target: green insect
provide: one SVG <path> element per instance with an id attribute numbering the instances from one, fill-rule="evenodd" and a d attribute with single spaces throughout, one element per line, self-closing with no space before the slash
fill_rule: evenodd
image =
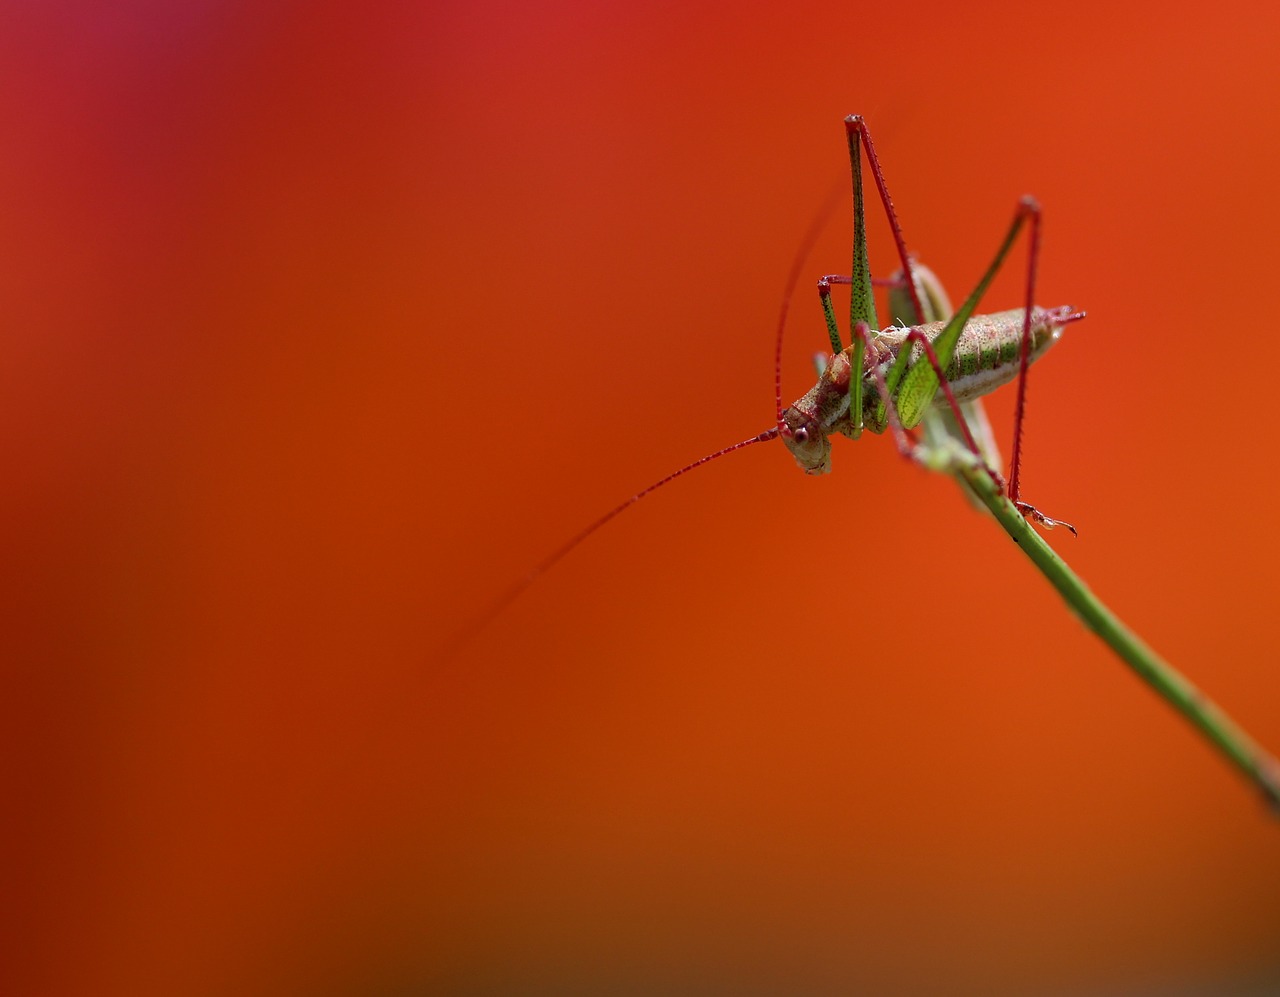
<path id="1" fill-rule="evenodd" d="M 1056 342 L 1065 326 L 1085 316 L 1069 307 L 1039 308 L 1034 303 L 1041 211 L 1035 200 L 1024 196 L 997 253 L 975 288 L 955 312 L 935 276 L 909 256 L 867 127 L 858 115 L 845 118 L 854 194 L 854 247 L 851 276 L 822 276 L 817 284 L 832 352 L 819 357 L 817 384 L 789 407 L 783 408 L 781 390 L 782 343 L 789 302 L 806 255 L 817 237 L 818 225 L 812 227 L 794 259 L 778 321 L 775 360 L 776 423 L 763 432 L 692 462 L 640 491 L 582 530 L 516 583 L 454 647 L 474 636 L 543 573 L 617 515 L 671 480 L 730 453 L 780 437 L 801 468 L 811 475 L 831 470 L 831 436 L 891 431 L 901 453 L 929 467 L 951 472 L 975 503 L 990 512 L 1073 610 L 1135 674 L 1177 710 L 1259 790 L 1271 807 L 1280 813 L 1280 765 L 1178 671 L 1153 652 L 1098 599 L 1029 525 L 1074 527 L 1048 517 L 1020 498 L 1021 432 L 1025 415 L 1028 368 Z M 867 252 L 862 175 L 863 147 L 893 234 L 901 269 L 886 281 L 891 325 L 879 328 Z M 1025 224 L 1029 229 L 1028 266 L 1023 307 L 995 314 L 975 315 L 978 304 Z M 1016 378 L 1017 392 L 1011 470 L 1007 483 L 1000 473 L 1000 460 L 981 402 L 983 396 Z M 844 345 L 831 300 L 832 285 L 851 286 L 850 344 Z M 918 426 L 921 440 L 909 435 Z"/>
<path id="2" fill-rule="evenodd" d="M 950 449 L 960 445 L 982 464 L 1025 517 L 1048 528 L 1071 525 L 1048 517 L 1021 499 L 1018 487 L 1028 366 L 1056 342 L 1064 326 L 1085 316 L 1069 307 L 1043 309 L 1033 303 L 1039 240 L 1040 207 L 1032 198 L 1023 197 L 1003 242 L 979 283 L 954 314 L 938 279 L 909 256 L 869 133 L 861 117 L 853 115 L 844 119 L 853 178 L 854 250 L 851 276 L 829 275 L 819 278 L 818 287 L 832 353 L 821 361 L 816 385 L 785 410 L 781 394 L 782 341 L 789 301 L 800 266 L 817 232 L 811 232 L 796 258 L 778 322 L 775 361 L 776 424 L 758 435 L 695 460 L 642 490 L 582 530 L 533 569 L 500 599 L 475 629 L 484 626 L 541 575 L 594 532 L 641 499 L 677 477 L 732 452 L 780 437 L 806 474 L 830 472 L 831 435 L 840 434 L 856 439 L 866 430 L 877 433 L 891 430 L 903 455 L 931 466 L 944 466 Z M 895 240 L 902 270 L 887 280 L 892 325 L 879 328 L 867 251 L 861 157 L 863 146 Z M 974 315 L 977 305 L 1005 259 L 1023 225 L 1029 223 L 1031 235 L 1024 307 L 991 315 Z M 1007 486 L 1000 472 L 1000 460 L 980 398 L 1016 378 L 1018 388 L 1011 470 Z M 844 346 L 829 292 L 833 284 L 851 286 L 851 343 Z M 924 439 L 917 443 L 907 433 L 919 425 Z"/>
<path id="3" fill-rule="evenodd" d="M 853 178 L 855 235 L 852 277 L 828 276 L 819 279 L 819 292 L 834 356 L 822 366 L 816 386 L 784 411 L 778 391 L 777 433 L 807 474 L 830 471 L 830 435 L 836 432 L 857 440 L 865 429 L 880 433 L 892 427 L 902 453 L 927 463 L 944 438 L 960 440 L 999 482 L 999 456 L 979 399 L 1003 384 L 1018 379 L 1012 468 L 1007 487 L 1010 500 L 1028 517 L 1050 528 L 1064 523 L 1049 518 L 1019 498 L 1020 445 L 1028 367 L 1057 340 L 1063 326 L 1084 316 L 1068 307 L 1046 310 L 1033 304 L 1041 209 L 1032 198 L 1022 198 L 1011 226 L 988 269 L 959 310 L 953 313 L 944 290 L 931 272 L 910 260 L 866 124 L 856 115 L 845 119 Z M 895 325 L 879 330 L 866 245 L 860 146 L 864 146 L 892 230 L 903 269 L 890 280 L 889 306 Z M 1026 221 L 1030 221 L 1030 252 L 1024 308 L 990 315 L 973 316 L 979 302 Z M 833 284 L 851 284 L 851 345 L 844 348 L 829 292 Z M 925 443 L 912 444 L 905 431 L 922 424 Z"/>

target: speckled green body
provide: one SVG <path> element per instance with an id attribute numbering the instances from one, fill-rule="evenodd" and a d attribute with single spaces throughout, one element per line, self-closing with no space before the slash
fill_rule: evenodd
<path id="1" fill-rule="evenodd" d="M 805 426 L 812 453 L 796 455 L 810 473 L 820 473 L 829 467 L 825 437 L 835 432 L 855 439 L 864 428 L 881 434 L 889 424 L 880 398 L 876 368 L 885 377 L 898 358 L 909 329 L 892 326 L 877 333 L 862 360 L 862 420 L 851 419 L 849 381 L 854 351 L 852 346 L 833 356 L 813 388 L 784 412 L 784 423 L 793 431 Z M 962 404 L 979 398 L 1017 378 L 1024 310 L 1014 310 L 972 317 L 963 327 L 949 360 L 944 363 L 945 374 L 957 401 Z M 1033 363 L 1053 345 L 1073 313 L 1069 307 L 1047 309 L 1036 307 L 1032 312 L 1030 331 L 1030 359 Z M 921 422 L 930 406 L 945 406 L 942 394 L 911 406 L 897 398 L 903 428 L 911 428 Z M 933 343 L 946 327 L 942 321 L 915 326 Z M 921 346 L 914 346 L 910 366 L 923 363 Z"/>

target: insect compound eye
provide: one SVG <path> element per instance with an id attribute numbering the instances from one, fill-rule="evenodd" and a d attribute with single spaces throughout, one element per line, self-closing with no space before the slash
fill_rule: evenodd
<path id="1" fill-rule="evenodd" d="M 800 425 L 793 433 L 793 439 L 800 444 L 806 444 L 809 440 L 809 433 L 806 427 Z"/>

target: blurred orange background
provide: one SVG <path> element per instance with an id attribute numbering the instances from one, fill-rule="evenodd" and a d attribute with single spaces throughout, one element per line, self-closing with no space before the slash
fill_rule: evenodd
<path id="1" fill-rule="evenodd" d="M 1031 378 L 1025 493 L 1082 530 L 1051 541 L 1119 614 L 1274 750 L 1279 747 L 1276 337 L 1269 328 L 1280 225 L 1280 12 L 1263 4 L 954 4 L 168 3 L 10 3 L 0 37 L 0 258 L 4 677 L 5 994 L 553 993 L 1066 994 L 1280 992 L 1280 828 L 1241 779 L 1079 625 L 997 528 L 967 507 L 952 484 L 899 460 L 889 439 L 836 440 L 833 475 L 807 479 L 777 443 L 739 453 L 664 489 L 591 538 L 450 660 L 443 649 L 511 583 L 587 522 L 673 468 L 771 425 L 773 328 L 789 258 L 826 191 L 848 179 L 842 116 L 867 116 L 911 247 L 962 297 L 988 262 L 1023 192 L 1046 206 L 1039 302 L 1089 310 Z M 843 206 L 814 251 L 792 313 L 784 380 L 787 401 L 804 391 L 825 336 L 810 277 L 848 269 L 850 230 Z M 986 299 L 987 311 L 1019 302 L 1023 249 Z M 894 268 L 885 224 L 871 214 L 873 268 Z M 990 406 L 1007 453 L 1012 403 L 1006 390 Z"/>

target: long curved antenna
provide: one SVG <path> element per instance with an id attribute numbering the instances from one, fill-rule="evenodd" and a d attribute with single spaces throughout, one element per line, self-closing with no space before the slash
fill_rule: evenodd
<path id="1" fill-rule="evenodd" d="M 775 388 L 776 422 L 780 431 L 783 422 L 782 387 L 781 381 L 784 332 L 791 301 L 802 271 L 811 252 L 819 237 L 829 222 L 844 193 L 844 180 L 831 188 L 820 207 L 813 216 L 792 260 L 786 280 L 777 325 L 775 360 Z"/>
<path id="2" fill-rule="evenodd" d="M 473 623 L 453 639 L 446 649 L 445 658 L 451 659 L 478 634 L 482 631 L 539 578 L 591 535 L 624 511 L 654 491 L 678 477 L 714 460 L 752 445 L 774 439 L 780 434 L 782 424 L 781 367 L 783 334 L 790 303 L 804 265 L 815 243 L 834 212 L 842 191 L 841 185 L 834 185 L 813 217 L 792 260 L 786 281 L 778 322 L 775 368 L 776 425 L 750 438 L 707 455 L 671 473 L 638 492 L 590 524 L 541 561 L 522 578 L 513 584 Z"/>
<path id="3" fill-rule="evenodd" d="M 721 457 L 752 445 L 774 439 L 780 430 L 774 427 L 745 440 L 707 455 L 671 473 L 638 492 L 590 524 L 541 561 L 494 602 L 484 614 L 454 639 L 446 653 L 446 658 L 451 658 L 484 629 L 541 576 L 595 532 L 631 506 L 667 483 L 692 470 Z"/>

